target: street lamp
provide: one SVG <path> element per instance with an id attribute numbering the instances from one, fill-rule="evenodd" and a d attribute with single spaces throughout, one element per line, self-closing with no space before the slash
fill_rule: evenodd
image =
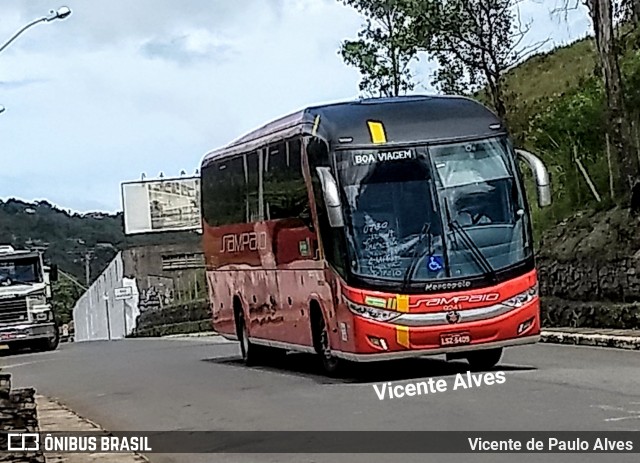
<path id="1" fill-rule="evenodd" d="M 2 105 L 0 105 L 0 113 L 3 113 L 4 112 L 6 108 Z"/>
<path id="2" fill-rule="evenodd" d="M 20 35 L 29 28 L 41 22 L 50 22 L 57 19 L 66 19 L 71 13 L 71 9 L 65 6 L 63 6 L 55 10 L 50 10 L 49 16 L 46 16 L 33 21 L 25 26 L 13 35 L 5 44 L 0 47 L 0 53 L 6 48 Z"/>

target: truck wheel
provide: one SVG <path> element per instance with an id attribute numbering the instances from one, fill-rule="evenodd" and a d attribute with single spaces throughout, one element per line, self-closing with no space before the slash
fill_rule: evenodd
<path id="1" fill-rule="evenodd" d="M 59 338 L 57 335 L 55 338 L 51 339 L 48 338 L 39 340 L 33 342 L 32 346 L 32 350 L 41 352 L 50 351 L 56 350 L 59 345 Z"/>
<path id="2" fill-rule="evenodd" d="M 493 348 L 495 349 L 480 350 L 468 353 L 467 356 L 467 360 L 470 366 L 470 371 L 482 371 L 491 369 L 499 363 L 503 352 L 503 348 Z"/>
<path id="3" fill-rule="evenodd" d="M 34 341 L 31 345 L 32 350 L 44 352 L 42 351 L 52 351 L 57 349 L 59 345 L 60 341 L 60 334 L 59 327 L 55 325 L 55 334 L 53 338 L 47 338 L 41 339 Z"/>

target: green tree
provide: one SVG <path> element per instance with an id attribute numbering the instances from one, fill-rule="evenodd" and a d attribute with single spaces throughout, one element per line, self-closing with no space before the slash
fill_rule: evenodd
<path id="1" fill-rule="evenodd" d="M 362 77 L 359 87 L 361 91 L 373 96 L 397 96 L 415 88 L 409 65 L 418 57 L 417 43 L 413 34 L 412 17 L 407 14 L 412 0 L 342 0 L 342 3 L 355 9 L 366 18 L 366 25 L 359 31 L 357 40 L 346 40 L 342 43 L 339 53 L 345 63 L 358 69 Z"/>
<path id="2" fill-rule="evenodd" d="M 613 168 L 616 174 L 614 179 L 615 199 L 622 204 L 628 203 L 631 198 L 633 189 L 639 189 L 638 182 L 640 171 L 640 165 L 631 141 L 631 122 L 625 98 L 624 82 L 620 66 L 620 60 L 623 49 L 620 42 L 616 36 L 616 13 L 621 5 L 621 0 L 582 0 L 588 11 L 592 23 L 599 62 L 599 69 L 604 86 L 607 104 L 607 129 L 611 140 L 612 160 Z M 575 4 L 570 0 L 564 0 L 564 10 L 571 8 Z M 637 1 L 626 1 L 632 10 L 638 7 Z"/>
<path id="3" fill-rule="evenodd" d="M 434 84 L 446 93 L 471 94 L 485 87 L 492 104 L 499 117 L 505 120 L 507 115 L 506 100 L 506 88 L 504 77 L 506 71 L 540 48 L 541 42 L 530 45 L 523 44 L 526 35 L 531 28 L 531 24 L 521 24 L 517 8 L 518 0 L 413 0 L 406 11 L 414 16 L 414 35 L 418 40 L 418 46 L 437 61 L 439 68 L 436 72 Z"/>
<path id="4" fill-rule="evenodd" d="M 72 282 L 66 277 L 61 277 L 60 279 L 52 284 L 52 304 L 53 310 L 61 324 L 69 323 L 73 318 L 73 307 L 84 291 L 79 286 Z"/>

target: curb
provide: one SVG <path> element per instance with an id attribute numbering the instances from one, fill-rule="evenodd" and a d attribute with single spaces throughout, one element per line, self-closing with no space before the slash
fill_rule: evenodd
<path id="1" fill-rule="evenodd" d="M 98 424 L 79 415 L 74 411 L 57 400 L 37 394 L 36 399 L 40 433 L 65 431 L 69 432 L 100 432 L 108 436 L 112 434 Z M 46 461 L 58 463 L 95 463 L 107 461 L 111 463 L 149 463 L 149 458 L 137 452 L 104 453 L 100 452 L 90 453 L 61 453 L 44 451 Z M 61 429 L 64 425 L 65 429 Z"/>
<path id="2" fill-rule="evenodd" d="M 190 333 L 176 334 L 161 336 L 161 338 L 169 338 L 167 339 L 175 338 L 196 337 L 220 337 L 220 336 L 213 332 L 201 332 L 197 333 Z"/>
<path id="3" fill-rule="evenodd" d="M 217 344 L 233 344 L 237 342 L 230 340 L 222 336 L 217 334 L 209 334 L 193 333 L 191 334 L 179 334 L 162 336 L 155 339 L 171 340 L 176 341 L 187 341 L 208 343 Z"/>
<path id="4" fill-rule="evenodd" d="M 615 335 L 595 334 L 586 334 L 557 331 L 542 331 L 541 334 L 540 342 L 547 343 L 578 345 L 615 348 L 629 350 L 640 350 L 640 337 Z"/>

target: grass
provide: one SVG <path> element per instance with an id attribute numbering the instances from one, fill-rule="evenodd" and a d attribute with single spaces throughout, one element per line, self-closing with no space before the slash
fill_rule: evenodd
<path id="1" fill-rule="evenodd" d="M 517 95 L 518 102 L 516 106 L 529 106 L 538 101 L 543 101 L 551 97 L 559 95 L 578 86 L 583 79 L 591 76 L 595 70 L 597 59 L 593 38 L 586 38 L 568 45 L 554 49 L 548 52 L 532 56 L 528 59 L 507 73 L 505 77 L 509 90 Z"/>

